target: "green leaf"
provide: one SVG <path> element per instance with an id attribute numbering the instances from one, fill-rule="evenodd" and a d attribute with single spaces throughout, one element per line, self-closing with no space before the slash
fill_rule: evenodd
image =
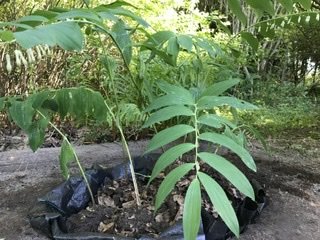
<path id="1" fill-rule="evenodd" d="M 69 10 L 69 9 L 61 7 L 54 7 L 49 10 L 56 13 L 68 12 Z"/>
<path id="2" fill-rule="evenodd" d="M 174 56 L 169 54 L 165 51 L 154 49 L 152 49 L 152 53 L 158 56 L 166 63 L 172 66 L 176 67 L 177 63 L 177 58 Z"/>
<path id="3" fill-rule="evenodd" d="M 192 240 L 196 239 L 200 227 L 201 209 L 201 194 L 200 183 L 198 179 L 197 178 L 193 180 L 188 188 L 185 198 L 184 204 L 183 217 L 183 227 L 184 239 L 188 240 Z"/>
<path id="4" fill-rule="evenodd" d="M 34 109 L 38 109 L 41 108 L 44 102 L 44 101 L 52 99 L 53 95 L 54 97 L 54 92 L 49 90 L 44 90 L 33 94 L 28 97 L 28 100 L 32 102 L 32 106 Z"/>
<path id="5" fill-rule="evenodd" d="M 242 38 L 243 39 L 248 43 L 255 53 L 257 51 L 259 46 L 259 42 L 258 40 L 252 33 L 248 32 L 241 32 L 240 34 Z"/>
<path id="6" fill-rule="evenodd" d="M 189 96 L 172 94 L 167 94 L 156 99 L 151 103 L 145 111 L 147 112 L 167 106 L 172 105 L 193 105 L 194 103 L 193 97 L 191 100 Z"/>
<path id="7" fill-rule="evenodd" d="M 105 101 L 103 97 L 100 92 L 94 91 L 92 91 L 91 94 L 90 98 L 91 110 L 93 116 L 96 120 L 101 121 L 101 122 L 106 121 L 108 114 L 107 108 L 105 104 Z"/>
<path id="8" fill-rule="evenodd" d="M 15 32 L 14 35 L 18 44 L 19 44 L 24 48 L 31 48 L 37 45 L 44 44 L 51 46 L 57 45 L 66 50 L 80 50 L 83 48 L 84 38 L 80 28 L 78 24 L 73 22 L 58 22 L 60 23 L 46 25 L 37 27 L 36 28 L 18 32 Z"/>
<path id="9" fill-rule="evenodd" d="M 251 169 L 251 170 L 256 171 L 256 166 L 252 157 L 248 151 L 228 137 L 221 134 L 215 133 L 211 133 L 208 132 L 200 134 L 199 138 L 202 140 L 208 141 L 217 144 L 224 146 L 232 151 L 238 155 L 245 164 L 245 165 Z"/>
<path id="10" fill-rule="evenodd" d="M 0 34 L 0 40 L 4 41 L 5 42 L 11 41 L 14 40 L 14 36 L 12 31 L 7 30 L 3 30 L 3 32 L 1 29 Z"/>
<path id="11" fill-rule="evenodd" d="M 109 10 L 112 14 L 117 15 L 128 17 L 135 21 L 144 27 L 149 27 L 149 24 L 142 18 L 135 14 L 129 10 L 119 7 L 120 8 L 109 9 Z"/>
<path id="12" fill-rule="evenodd" d="M 236 135 L 234 132 L 233 133 L 227 125 L 224 130 L 223 134 L 231 139 L 240 145 L 240 146 L 245 147 L 247 147 L 244 145 L 245 143 L 244 139 L 245 137 L 241 131 L 240 134 Z"/>
<path id="13" fill-rule="evenodd" d="M 247 16 L 243 13 L 241 4 L 240 0 L 228 0 L 228 5 L 231 10 L 236 17 L 240 20 L 242 24 L 246 25 L 247 23 Z"/>
<path id="14" fill-rule="evenodd" d="M 105 55 L 101 55 L 103 56 L 100 56 L 100 61 L 107 72 L 109 78 L 108 80 L 112 81 L 114 80 L 116 71 L 118 67 L 116 62 L 114 58 L 110 56 Z"/>
<path id="15" fill-rule="evenodd" d="M 32 27 L 26 24 L 19 23 L 13 22 L 0 22 L 0 27 L 14 27 L 24 29 L 32 29 Z"/>
<path id="16" fill-rule="evenodd" d="M 239 238 L 239 222 L 238 222 L 236 214 L 231 204 L 224 191 L 216 181 L 206 174 L 199 171 L 198 176 L 198 177 L 201 183 L 204 187 L 214 207 L 215 208 L 222 219 L 231 231 Z"/>
<path id="17" fill-rule="evenodd" d="M 75 159 L 74 152 L 73 148 L 72 147 L 66 138 L 64 138 L 62 143 L 61 150 L 59 158 L 60 162 L 60 166 L 62 173 L 63 176 L 67 179 L 68 179 L 70 175 L 69 172 L 68 164 Z"/>
<path id="18" fill-rule="evenodd" d="M 159 56 L 162 60 L 169 64 L 173 66 L 176 66 L 177 57 L 179 49 L 176 38 L 176 34 L 170 31 L 161 31 L 149 36 L 148 40 L 144 42 L 141 46 L 140 51 L 151 50 L 153 55 L 155 56 Z M 167 41 L 168 43 L 166 50 L 165 48 L 164 50 L 163 46 Z"/>
<path id="19" fill-rule="evenodd" d="M 78 119 L 84 119 L 88 117 L 90 115 L 91 109 L 90 93 L 84 89 L 78 90 L 74 89 L 70 89 L 72 90 L 69 92 L 70 101 L 71 105 L 70 114 Z"/>
<path id="20" fill-rule="evenodd" d="M 171 31 L 160 31 L 150 36 L 146 42 L 143 45 L 154 47 L 158 47 L 166 42 L 171 38 L 176 36 L 176 34 Z"/>
<path id="21" fill-rule="evenodd" d="M 116 0 L 118 1 L 115 1 L 109 4 L 105 5 L 106 7 L 111 8 L 117 8 L 123 6 L 129 6 L 135 8 L 136 8 L 135 6 L 125 1 L 120 0 Z"/>
<path id="22" fill-rule="evenodd" d="M 28 135 L 29 145 L 34 152 L 43 144 L 45 136 L 45 131 L 49 122 L 50 121 L 46 118 L 41 118 L 41 119 L 32 123 L 27 132 Z"/>
<path id="23" fill-rule="evenodd" d="M 175 37 L 177 36 L 173 37 L 168 40 L 167 51 L 168 54 L 172 55 L 176 58 L 178 56 L 179 50 L 179 46 L 177 41 L 177 37 Z"/>
<path id="24" fill-rule="evenodd" d="M 171 58 L 173 63 L 173 66 L 176 66 L 178 56 L 179 52 L 179 44 L 178 46 L 177 38 L 175 37 L 173 37 L 168 40 L 168 44 L 166 50 L 168 54 Z"/>
<path id="25" fill-rule="evenodd" d="M 173 189 L 176 183 L 194 167 L 196 165 L 193 163 L 186 163 L 176 168 L 169 173 L 162 182 L 159 187 L 158 191 L 156 195 L 155 207 L 155 211 L 157 211 L 168 195 Z"/>
<path id="26" fill-rule="evenodd" d="M 231 47 L 228 48 L 230 49 L 232 54 L 235 58 L 239 58 L 241 55 L 241 51 L 238 50 L 238 49 Z"/>
<path id="27" fill-rule="evenodd" d="M 190 143 L 184 143 L 173 147 L 163 153 L 157 161 L 154 167 L 148 184 L 157 176 L 158 176 L 161 171 L 162 171 L 168 166 L 174 162 L 177 158 L 186 153 L 190 151 L 195 148 L 195 145 Z"/>
<path id="28" fill-rule="evenodd" d="M 227 125 L 231 127 L 232 128 L 236 128 L 236 125 L 227 119 L 221 116 L 215 115 L 217 114 L 203 114 L 205 115 L 201 115 L 198 119 L 198 122 L 202 124 L 204 124 L 208 126 L 216 128 L 220 128 L 224 125 Z"/>
<path id="29" fill-rule="evenodd" d="M 259 11 L 264 12 L 264 11 L 268 13 L 269 13 L 272 17 L 275 13 L 273 5 L 273 2 L 270 0 L 246 0 L 247 4 L 251 6 L 254 9 Z"/>
<path id="30" fill-rule="evenodd" d="M 243 127 L 248 129 L 249 133 L 250 131 L 256 139 L 261 142 L 262 145 L 266 151 L 270 151 L 270 150 L 267 143 L 264 138 L 259 131 L 250 125 L 247 124 L 243 126 Z"/>
<path id="31" fill-rule="evenodd" d="M 97 14 L 103 18 L 105 18 L 113 21 L 117 21 L 121 18 L 116 17 L 115 15 L 123 16 L 128 17 L 145 27 L 149 27 L 149 24 L 142 18 L 130 11 L 130 10 L 122 8 L 121 6 L 130 6 L 135 8 L 132 4 L 122 1 L 117 1 L 113 3 L 101 5 L 93 9 Z"/>
<path id="32" fill-rule="evenodd" d="M 221 51 L 218 47 L 218 45 L 214 45 L 208 41 L 208 40 L 201 38 L 196 38 L 195 36 L 196 42 L 194 44 L 198 47 L 206 51 L 211 58 L 215 58 L 220 51 Z M 213 45 L 214 46 L 216 47 L 214 49 Z"/>
<path id="33" fill-rule="evenodd" d="M 116 16 L 112 13 L 108 11 L 105 11 L 101 12 L 97 12 L 98 15 L 104 20 L 108 20 L 116 22 L 120 20 L 121 19 L 117 16 Z"/>
<path id="34" fill-rule="evenodd" d="M 243 173 L 235 166 L 230 162 L 224 158 L 218 155 L 206 152 L 202 152 L 197 155 L 201 158 L 201 159 L 221 174 L 229 181 L 241 192 L 252 199 L 254 202 L 255 198 L 254 191 L 249 181 Z"/>
<path id="35" fill-rule="evenodd" d="M 199 109 L 211 109 L 211 108 L 225 105 L 233 107 L 239 109 L 248 110 L 252 110 L 259 109 L 254 105 L 249 103 L 242 100 L 240 100 L 234 97 L 220 96 L 205 96 L 201 98 L 198 101 L 197 105 Z"/>
<path id="36" fill-rule="evenodd" d="M 180 47 L 181 48 L 187 50 L 189 52 L 191 52 L 193 47 L 193 41 L 191 37 L 187 35 L 179 35 L 177 38 L 178 43 Z"/>
<path id="37" fill-rule="evenodd" d="M 48 19 L 46 17 L 42 16 L 32 15 L 28 15 L 30 16 L 25 16 L 17 20 L 16 22 L 20 23 L 31 22 L 38 22 L 39 24 L 44 22 L 48 22 Z"/>
<path id="38" fill-rule="evenodd" d="M 58 110 L 59 114 L 60 115 L 62 119 L 66 117 L 69 112 L 71 108 L 71 101 L 72 99 L 70 97 L 70 89 L 63 89 L 56 91 L 56 93 L 54 98 L 57 102 L 58 106 Z"/>
<path id="39" fill-rule="evenodd" d="M 167 120 L 177 116 L 191 116 L 193 115 L 193 111 L 192 111 L 188 108 L 184 106 L 178 105 L 174 106 L 171 106 L 163 108 L 152 114 L 145 123 L 142 127 L 145 128 L 150 126 L 153 124 Z"/>
<path id="40" fill-rule="evenodd" d="M 188 125 L 182 124 L 178 125 L 171 127 L 163 130 L 159 132 L 153 137 L 148 145 L 147 150 L 145 153 L 148 153 L 161 147 L 185 135 L 189 133 L 194 131 L 194 128 Z"/>
<path id="41" fill-rule="evenodd" d="M 127 27 L 125 24 L 122 20 L 119 20 L 113 25 L 112 30 L 112 34 L 113 38 L 122 54 L 123 57 L 126 64 L 129 65 L 131 61 L 132 55 L 132 42 L 130 38 L 130 34 L 128 30 L 127 31 Z"/>
<path id="42" fill-rule="evenodd" d="M 101 20 L 101 19 L 98 14 L 97 15 L 94 11 L 87 9 L 75 9 L 67 12 L 63 12 L 57 15 L 56 18 L 57 20 L 74 19 L 84 19 L 100 22 Z"/>
<path id="43" fill-rule="evenodd" d="M 83 0 L 83 1 L 87 7 L 88 6 L 89 6 L 91 1 L 89 0 Z"/>
<path id="44" fill-rule="evenodd" d="M 26 133 L 30 126 L 31 126 L 33 117 L 35 113 L 35 111 L 32 107 L 32 103 L 28 101 L 17 101 L 13 99 L 10 103 L 9 112 L 10 116 L 15 123 L 23 130 L 24 130 Z"/>
<path id="45" fill-rule="evenodd" d="M 293 9 L 293 4 L 292 0 L 276 0 L 289 12 L 291 12 Z"/>
<path id="46" fill-rule="evenodd" d="M 168 82 L 164 81 L 159 81 L 157 84 L 161 90 L 168 94 L 172 94 L 179 95 L 184 97 L 188 103 L 194 104 L 194 98 L 190 91 L 182 87 L 177 85 L 169 84 Z"/>
<path id="47" fill-rule="evenodd" d="M 221 21 L 218 17 L 217 17 L 213 19 L 217 24 L 219 28 L 220 29 L 225 33 L 229 35 L 231 35 L 231 32 L 227 25 L 225 25 L 225 23 Z"/>
<path id="48" fill-rule="evenodd" d="M 88 117 L 92 117 L 99 121 L 105 121 L 108 115 L 106 106 L 103 98 L 101 93 L 92 90 L 87 88 L 79 87 L 81 88 L 67 88 L 56 91 L 53 100 L 55 100 L 58 106 L 58 111 L 61 117 L 63 118 L 68 114 L 75 117 L 79 120 L 80 119 L 84 119 Z"/>
<path id="49" fill-rule="evenodd" d="M 97 99 L 95 97 L 94 91 L 91 90 L 86 88 L 74 88 L 76 89 L 71 89 L 70 95 L 71 99 L 71 109 L 70 114 L 74 116 L 78 119 L 82 119 L 93 116 L 96 108 L 95 104 L 101 104 L 104 106 L 99 110 L 101 110 L 105 109 L 103 98 L 99 100 L 101 100 L 101 102 L 96 102 Z M 102 115 L 104 115 L 104 112 L 101 112 Z"/>
<path id="50" fill-rule="evenodd" d="M 225 92 L 225 91 L 238 84 L 241 81 L 238 79 L 228 79 L 230 80 L 223 81 L 216 83 L 211 86 L 208 87 L 201 95 L 201 97 L 206 96 L 216 96 L 220 95 Z"/>
<path id="51" fill-rule="evenodd" d="M 300 3 L 303 8 L 305 8 L 305 10 L 309 10 L 310 9 L 312 4 L 312 0 L 296 0 L 294 1 Z"/>
<path id="52" fill-rule="evenodd" d="M 36 10 L 33 14 L 33 15 L 42 16 L 46 18 L 47 19 L 51 20 L 57 16 L 58 14 L 57 12 L 45 10 Z"/>
<path id="53" fill-rule="evenodd" d="M 44 99 L 42 106 L 41 104 L 41 108 L 53 111 L 53 112 L 57 112 L 58 110 L 58 105 L 56 101 L 52 99 L 46 99 L 45 101 Z"/>
<path id="54" fill-rule="evenodd" d="M 257 32 L 264 36 L 265 37 L 271 38 L 271 39 L 275 37 L 275 30 L 270 28 L 267 23 L 259 23 L 255 26 L 257 27 Z M 271 23 L 271 20 L 270 21 Z"/>

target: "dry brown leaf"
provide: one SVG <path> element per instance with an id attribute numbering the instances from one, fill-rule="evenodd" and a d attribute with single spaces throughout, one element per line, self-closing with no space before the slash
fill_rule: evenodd
<path id="1" fill-rule="evenodd" d="M 113 181 L 113 185 L 115 188 L 119 188 L 119 183 L 117 181 Z"/>
<path id="2" fill-rule="evenodd" d="M 160 223 L 161 222 L 169 222 L 170 220 L 170 214 L 169 212 L 166 212 L 158 214 L 155 218 L 156 222 Z"/>
<path id="3" fill-rule="evenodd" d="M 173 195 L 173 199 L 177 204 L 178 202 L 179 208 L 174 219 L 174 221 L 178 221 L 178 220 L 182 219 L 183 209 L 184 197 L 181 195 L 175 194 L 177 195 Z"/>
<path id="4" fill-rule="evenodd" d="M 156 208 L 152 205 L 148 206 L 147 205 L 147 209 L 150 211 L 154 211 L 155 209 Z"/>
<path id="5" fill-rule="evenodd" d="M 130 208 L 134 206 L 135 204 L 135 200 L 131 200 L 133 201 L 129 201 L 122 204 L 122 207 L 125 208 Z"/>
<path id="6" fill-rule="evenodd" d="M 106 232 L 114 226 L 114 222 L 113 222 L 106 224 L 102 222 L 100 222 L 98 229 L 99 232 Z"/>
<path id="7" fill-rule="evenodd" d="M 173 195 L 173 200 L 177 203 L 178 203 L 179 206 L 182 206 L 184 203 L 184 197 L 182 195 L 176 194 L 177 195 Z"/>
<path id="8" fill-rule="evenodd" d="M 181 187 L 186 186 L 190 184 L 190 180 L 189 179 L 185 179 L 183 180 L 178 182 L 177 185 L 179 187 Z"/>
<path id="9" fill-rule="evenodd" d="M 115 208 L 116 207 L 114 201 L 111 197 L 107 196 L 99 196 L 98 199 L 98 204 L 101 205 Z"/>
<path id="10" fill-rule="evenodd" d="M 163 220 L 163 213 L 161 213 L 157 215 L 156 214 L 155 221 L 159 223 L 159 222 L 163 222 L 164 218 Z"/>

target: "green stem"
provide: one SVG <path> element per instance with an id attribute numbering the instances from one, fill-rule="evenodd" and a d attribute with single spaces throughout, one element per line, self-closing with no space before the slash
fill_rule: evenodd
<path id="1" fill-rule="evenodd" d="M 84 180 L 89 192 L 93 206 L 95 205 L 95 202 L 93 194 L 88 180 L 83 169 L 79 159 L 74 149 L 69 141 L 65 135 L 50 121 L 48 121 L 51 126 L 59 133 L 71 148 L 73 154 L 76 162 L 78 166 L 79 170 L 81 174 L 84 179 Z M 48 120 L 46 116 L 42 114 L 38 109 L 37 112 L 43 118 Z"/>
<path id="2" fill-rule="evenodd" d="M 120 123 L 109 106 L 106 102 L 107 101 L 104 102 L 112 118 L 118 129 L 121 136 L 121 140 L 130 162 L 129 166 L 130 168 L 130 172 L 132 177 L 136 199 L 137 206 L 141 206 L 141 203 L 139 191 L 135 175 L 134 167 L 133 166 L 133 162 L 129 148 L 123 132 L 123 130 Z M 110 76 L 113 90 L 114 91 L 117 109 L 118 112 L 119 110 L 119 102 L 117 97 L 117 93 L 115 85 L 114 78 Z M 112 39 L 118 48 L 119 51 L 122 55 L 123 60 L 124 58 L 123 53 L 115 40 L 111 34 L 106 31 L 105 31 Z M 99 33 L 99 38 L 103 51 L 104 54 L 107 55 L 106 50 L 101 40 L 100 34 Z M 129 71 L 130 75 L 131 73 L 129 67 L 126 62 L 124 59 L 124 61 L 126 66 Z M 103 29 L 102 28 L 100 27 L 102 31 Z M 99 27 L 98 25 L 95 26 Z"/>
<path id="3" fill-rule="evenodd" d="M 112 86 L 114 93 L 114 97 L 116 102 L 116 106 L 119 107 L 119 103 L 116 89 L 114 79 L 115 78 L 111 76 L 111 75 L 110 73 L 109 77 L 111 81 Z M 101 38 L 100 32 L 99 34 L 98 32 L 99 37 L 99 41 L 102 48 L 103 54 L 108 57 L 108 56 L 105 46 L 102 41 Z M 119 48 L 118 50 L 121 52 L 121 51 Z M 107 70 L 110 71 L 110 70 L 111 69 Z"/>
<path id="4" fill-rule="evenodd" d="M 198 160 L 198 156 L 199 140 L 199 132 L 198 123 L 197 114 L 198 110 L 197 105 L 196 103 L 194 106 L 194 121 L 195 137 L 195 161 L 196 171 L 196 175 L 198 175 L 198 170 L 199 172 L 200 168 Z"/>
<path id="5" fill-rule="evenodd" d="M 71 20 L 71 21 L 79 23 L 90 24 L 91 24 L 98 28 L 103 32 L 109 36 L 111 36 L 110 37 L 120 53 L 123 60 L 124 64 L 128 71 L 131 79 L 135 87 L 138 91 L 138 93 L 140 93 L 140 89 L 136 82 L 135 82 L 132 74 L 129 67 L 129 63 L 125 60 L 125 57 L 121 49 L 121 48 L 115 38 L 112 32 L 108 31 L 103 24 L 104 23 L 97 23 L 86 20 L 73 20 L 75 19 Z"/>
<path id="6" fill-rule="evenodd" d="M 129 148 L 126 140 L 121 126 L 119 122 L 116 118 L 114 114 L 111 109 L 105 101 L 105 104 L 111 116 L 115 122 L 118 129 L 120 133 L 122 142 L 124 146 L 126 152 L 129 159 L 130 164 L 129 165 L 134 187 L 134 190 L 136 198 L 136 202 L 138 206 L 141 206 L 141 201 L 138 187 L 134 169 L 133 164 L 133 162 Z"/>

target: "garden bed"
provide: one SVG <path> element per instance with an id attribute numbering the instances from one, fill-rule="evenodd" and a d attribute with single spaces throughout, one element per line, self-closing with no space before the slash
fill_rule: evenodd
<path id="1" fill-rule="evenodd" d="M 277 147 L 275 155 L 271 157 L 264 154 L 259 145 L 253 146 L 252 151 L 259 170 L 255 177 L 266 186 L 270 199 L 269 206 L 255 224 L 249 226 L 248 231 L 242 235 L 241 239 L 316 239 L 320 233 L 319 209 L 320 203 L 319 183 L 320 179 L 319 166 L 319 151 L 316 147 L 320 143 L 309 139 L 299 140 L 300 145 L 293 148 L 294 144 L 288 141 L 284 142 L 270 141 L 273 146 Z M 59 150 L 52 148 L 50 149 L 40 149 L 35 155 L 28 150 L 18 151 L 11 151 L 0 153 L 1 177 L 0 189 L 3 194 L 1 199 L 0 238 L 11 239 L 46 239 L 31 229 L 26 219 L 29 210 L 35 204 L 35 200 L 62 181 L 59 173 L 57 157 Z M 123 159 L 121 144 L 106 144 L 104 145 L 82 146 L 77 149 L 81 159 L 86 159 L 85 165 L 89 166 L 95 161 L 107 163 L 107 165 L 114 165 Z M 130 145 L 135 155 L 140 154 L 145 146 L 145 141 Z M 302 147 L 305 151 L 301 151 L 301 144 L 306 144 L 310 148 Z"/>

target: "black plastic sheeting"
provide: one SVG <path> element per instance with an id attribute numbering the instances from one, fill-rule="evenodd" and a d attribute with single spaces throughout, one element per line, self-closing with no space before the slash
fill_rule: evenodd
<path id="1" fill-rule="evenodd" d="M 103 233 L 82 232 L 76 233 L 68 233 L 66 222 L 69 216 L 78 212 L 87 207 L 90 200 L 90 195 L 87 189 L 85 182 L 82 177 L 76 176 L 69 179 L 40 198 L 35 206 L 30 212 L 28 217 L 32 227 L 52 239 L 57 240 L 133 240 L 133 238 L 122 237 Z M 256 203 L 249 198 L 245 198 L 243 201 L 235 200 L 233 202 L 239 221 L 241 232 L 245 231 L 246 227 L 259 215 L 266 204 L 266 198 L 264 190 L 255 180 L 251 181 L 256 197 Z M 98 189 L 102 184 L 106 178 L 113 180 L 130 176 L 129 163 L 123 163 L 111 168 L 104 169 L 97 165 L 95 165 L 90 169 L 85 172 L 91 188 L 94 195 L 96 195 Z M 210 214 L 202 209 L 202 223 L 196 240 L 224 240 L 234 235 L 232 233 L 220 218 L 215 218 Z M 138 157 L 134 158 L 134 167 L 136 172 L 142 175 L 149 175 L 151 172 L 156 160 L 159 158 L 159 154 L 150 154 L 142 157 Z M 183 240 L 183 234 L 182 223 L 180 221 L 162 233 L 157 239 L 178 240 Z M 150 240 L 155 238 L 143 236 L 138 240 Z"/>

